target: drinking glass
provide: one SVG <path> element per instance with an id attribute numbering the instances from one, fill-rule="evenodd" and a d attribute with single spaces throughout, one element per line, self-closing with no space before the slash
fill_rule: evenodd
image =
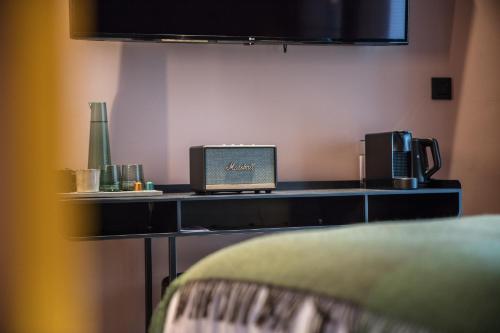
<path id="1" fill-rule="evenodd" d="M 121 172 L 120 165 L 113 164 L 115 165 L 106 165 L 101 169 L 100 182 L 100 191 L 109 192 L 113 192 L 120 191 L 120 176 Z"/>
<path id="2" fill-rule="evenodd" d="M 143 168 L 142 164 L 126 164 L 122 166 L 122 170 L 121 181 L 120 186 L 122 191 L 134 191 L 136 181 L 137 182 L 141 182 L 144 186 L 144 181 Z"/>
<path id="3" fill-rule="evenodd" d="M 84 169 L 82 170 L 76 170 L 76 182 L 77 192 L 99 192 L 100 176 L 100 169 Z"/>

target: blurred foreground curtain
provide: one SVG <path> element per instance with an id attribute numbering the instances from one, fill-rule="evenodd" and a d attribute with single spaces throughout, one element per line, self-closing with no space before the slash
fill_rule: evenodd
<path id="1" fill-rule="evenodd" d="M 62 97 L 58 92 L 58 60 L 61 44 L 56 38 L 57 21 L 60 17 L 63 1 L 45 0 L 1 0 L 0 5 L 0 155 L 0 174 L 1 178 L 0 215 L 0 332 L 74 333 L 95 332 L 95 319 L 92 312 L 92 304 L 87 297 L 85 277 L 90 267 L 90 258 L 79 252 L 79 247 L 64 237 L 63 226 L 69 222 L 76 227 L 85 212 L 63 211 L 57 200 L 55 170 L 62 141 L 58 136 L 58 115 Z"/>

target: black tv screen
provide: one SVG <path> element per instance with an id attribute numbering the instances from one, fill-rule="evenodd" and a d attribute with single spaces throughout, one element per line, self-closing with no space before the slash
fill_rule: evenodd
<path id="1" fill-rule="evenodd" d="M 408 0 L 70 0 L 71 37 L 79 39 L 100 39 L 207 42 L 282 43 L 316 43 L 321 44 L 340 43 L 391 44 L 407 44 Z"/>

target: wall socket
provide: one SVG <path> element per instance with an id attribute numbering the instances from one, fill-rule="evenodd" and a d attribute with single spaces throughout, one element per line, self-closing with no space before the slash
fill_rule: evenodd
<path id="1" fill-rule="evenodd" d="M 452 78 L 448 77 L 435 77 L 431 78 L 432 95 L 432 99 L 435 100 L 452 100 Z"/>

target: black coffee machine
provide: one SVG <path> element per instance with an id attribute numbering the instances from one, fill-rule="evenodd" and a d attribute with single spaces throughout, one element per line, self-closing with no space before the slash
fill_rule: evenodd
<path id="1" fill-rule="evenodd" d="M 422 139 L 412 138 L 411 132 L 407 131 L 396 131 L 392 132 L 365 134 L 365 162 L 366 184 L 368 188 L 389 188 L 412 189 L 416 188 L 430 182 L 431 176 L 441 168 L 441 158 L 438 143 L 436 139 Z M 429 166 L 428 150 L 431 152 L 432 162 L 432 167 Z"/>

